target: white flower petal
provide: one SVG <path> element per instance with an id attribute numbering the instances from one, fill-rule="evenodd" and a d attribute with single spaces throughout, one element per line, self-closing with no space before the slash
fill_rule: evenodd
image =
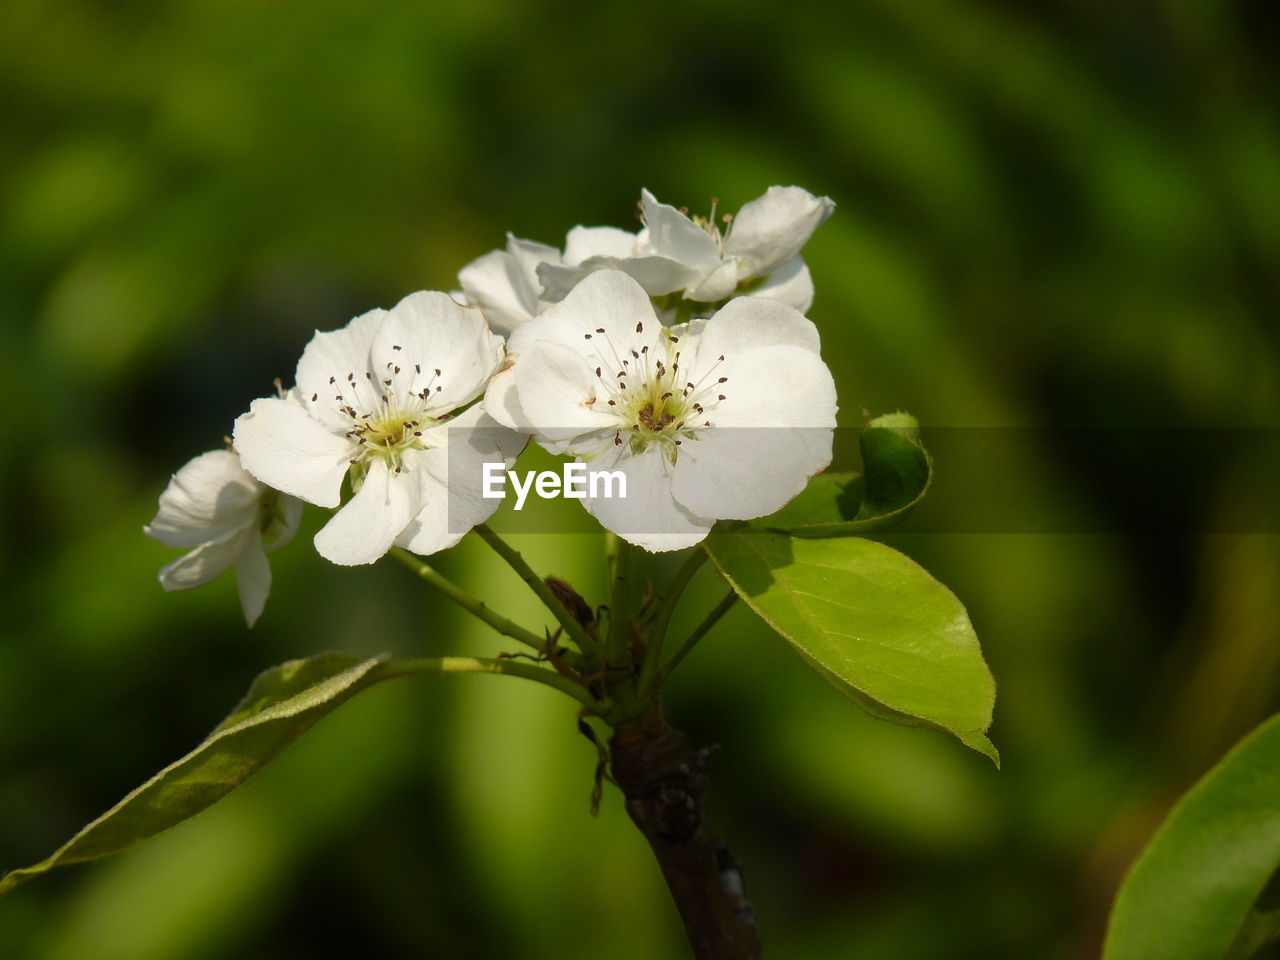
<path id="1" fill-rule="evenodd" d="M 795 346 L 817 355 L 820 349 L 820 337 L 816 326 L 799 312 L 777 301 L 756 297 L 740 297 L 733 300 L 706 321 L 696 342 L 697 354 L 691 363 L 692 379 L 696 381 L 709 372 L 722 355 L 729 357 L 758 347 Z"/>
<path id="2" fill-rule="evenodd" d="M 520 264 L 506 251 L 494 250 L 474 260 L 459 271 L 458 277 L 468 303 L 481 309 L 493 329 L 505 335 L 537 313 L 538 290 L 527 287 Z"/>
<path id="3" fill-rule="evenodd" d="M 560 264 L 560 252 L 553 247 L 508 235 L 506 249 L 492 251 L 466 265 L 458 275 L 469 304 L 480 308 L 494 330 L 505 335 L 520 323 L 535 316 L 542 309 L 541 284 L 536 270 L 541 263 Z"/>
<path id="4" fill-rule="evenodd" d="M 435 433 L 443 432 L 447 443 L 455 445 L 461 442 L 471 443 L 474 438 L 479 438 L 483 441 L 481 447 L 488 456 L 490 444 L 494 445 L 505 461 L 511 465 L 528 444 L 529 436 L 512 429 L 493 418 L 482 404 L 474 405 L 450 420 L 433 428 Z M 427 436 L 429 443 L 434 442 L 430 432 Z"/>
<path id="5" fill-rule="evenodd" d="M 400 475 L 394 474 L 382 459 L 372 461 L 360 489 L 315 536 L 314 545 L 321 556 L 339 565 L 357 565 L 370 563 L 383 556 L 422 507 L 423 487 L 430 487 L 429 473 L 421 470 L 417 459 L 406 454 L 403 459 L 406 468 Z"/>
<path id="6" fill-rule="evenodd" d="M 143 529 L 146 534 L 169 546 L 185 548 L 224 538 L 239 528 L 256 522 L 261 489 L 251 476 L 244 470 L 237 455 L 229 450 L 217 450 L 202 454 L 191 460 L 176 473 L 160 497 L 156 517 Z"/>
<path id="7" fill-rule="evenodd" d="M 489 382 L 482 404 L 494 419 L 505 426 L 515 429 L 524 429 L 530 426 L 523 410 L 520 406 L 516 384 L 514 368 L 518 361 L 518 356 L 509 352 L 502 366 Z"/>
<path id="8" fill-rule="evenodd" d="M 249 627 L 253 627 L 263 611 L 270 590 L 272 579 L 270 567 L 260 537 L 249 537 L 236 562 L 235 575 L 243 614 Z"/>
<path id="9" fill-rule="evenodd" d="M 614 227 L 589 227 L 578 226 L 570 230 L 566 238 L 565 250 L 563 260 L 566 266 L 576 266 L 588 258 L 597 256 L 627 259 L 635 256 L 637 235 Z"/>
<path id="10" fill-rule="evenodd" d="M 397 544 L 421 555 L 428 555 L 455 545 L 471 528 L 491 517 L 501 504 L 501 498 L 483 498 L 484 463 L 497 463 L 505 469 L 512 466 L 528 438 L 503 427 L 478 408 L 473 407 L 448 425 L 437 428 L 437 432 L 448 431 L 445 445 L 428 450 L 421 458 L 432 480 L 424 487 L 423 508 L 397 539 Z"/>
<path id="11" fill-rule="evenodd" d="M 777 268 L 767 275 L 763 284 L 750 290 L 748 296 L 774 300 L 787 305 L 802 313 L 806 313 L 812 305 L 814 297 L 814 287 L 809 270 L 801 257 L 795 257 Z"/>
<path id="12" fill-rule="evenodd" d="M 471 401 L 482 392 L 502 360 L 502 340 L 490 333 L 482 314 L 477 310 L 460 306 L 445 294 L 438 292 L 418 292 L 405 297 L 385 317 L 375 334 L 370 352 L 376 376 L 393 380 L 389 392 L 402 397 L 430 391 L 429 411 L 448 412 Z"/>
<path id="13" fill-rule="evenodd" d="M 299 529 L 303 511 L 303 502 L 294 497 L 276 492 L 275 517 L 268 530 L 263 531 L 265 552 L 270 553 L 280 549 L 292 541 Z"/>
<path id="14" fill-rule="evenodd" d="M 371 408 L 377 396 L 365 376 L 369 368 L 369 353 L 376 331 L 386 314 L 385 310 L 375 309 L 355 318 L 342 328 L 326 332 L 317 331 L 304 350 L 295 373 L 296 395 L 308 412 L 335 433 L 344 434 L 350 427 L 349 421 L 340 411 L 342 403 L 352 404 L 363 411 Z M 345 399 L 335 399 L 340 393 Z"/>
<path id="15" fill-rule="evenodd" d="M 712 518 L 745 520 L 767 515 L 781 508 L 804 489 L 810 477 L 830 464 L 832 435 L 831 429 L 793 428 L 776 421 L 762 420 L 751 426 L 710 428 L 699 432 L 696 439 L 682 442 L 671 489 L 676 500 L 695 515 Z M 821 452 L 825 440 L 825 457 Z"/>
<path id="16" fill-rule="evenodd" d="M 702 274 L 697 270 L 671 259 L 660 256 L 639 256 L 624 258 L 597 255 L 589 257 L 577 266 L 567 267 L 545 264 L 538 268 L 539 277 L 544 287 L 544 298 L 551 303 L 561 301 L 588 275 L 601 270 L 614 270 L 626 273 L 639 283 L 647 295 L 658 296 L 680 290 L 697 283 Z"/>
<path id="17" fill-rule="evenodd" d="M 356 445 L 348 439 L 334 434 L 315 419 L 299 404 L 280 398 L 265 398 L 253 401 L 249 412 L 236 419 L 233 435 L 233 443 L 246 470 L 268 486 L 323 507 L 336 507 L 340 501 L 340 487 Z"/>
<path id="18" fill-rule="evenodd" d="M 626 477 L 626 497 L 587 497 L 583 504 L 605 527 L 627 541 L 651 552 L 663 552 L 682 549 L 700 542 L 710 530 L 715 521 L 694 516 L 674 500 L 671 489 L 673 471 L 660 444 L 651 444 L 638 456 L 631 455 L 629 445 L 625 443 L 591 461 L 590 470 L 621 471 Z"/>
<path id="19" fill-rule="evenodd" d="M 553 440 L 565 440 L 587 431 L 605 429 L 618 423 L 618 416 L 607 407 L 608 393 L 586 358 L 569 346 L 542 340 L 532 345 L 522 356 L 513 369 L 520 408 L 527 421 L 527 427 L 536 431 L 540 436 Z M 602 376 L 609 376 L 613 371 L 607 371 Z"/>
<path id="20" fill-rule="evenodd" d="M 721 259 L 718 245 L 708 232 L 699 227 L 687 216 L 669 205 L 660 203 L 646 188 L 641 194 L 641 202 L 644 219 L 648 233 L 648 246 L 650 252 L 693 268 L 704 275 L 716 267 Z"/>
<path id="21" fill-rule="evenodd" d="M 835 428 L 837 410 L 835 385 L 829 369 L 817 355 L 805 348 L 792 345 L 777 345 L 728 354 L 719 369 L 728 381 L 716 387 L 725 396 L 724 400 L 706 403 L 708 416 L 714 427 L 750 427 L 765 420 L 796 428 Z"/>
<path id="22" fill-rule="evenodd" d="M 708 303 L 712 303 L 725 299 L 736 291 L 739 280 L 739 268 L 736 261 L 730 259 L 720 264 L 686 293 L 687 299 Z"/>
<path id="23" fill-rule="evenodd" d="M 561 263 L 561 252 L 552 246 L 516 237 L 508 232 L 506 249 L 508 253 L 519 266 L 528 289 L 536 293 L 538 289 L 536 267 L 543 263 Z"/>
<path id="24" fill-rule="evenodd" d="M 581 281 L 564 300 L 548 309 L 539 320 L 562 324 L 567 336 L 564 342 L 582 350 L 584 356 L 596 356 L 606 346 L 616 353 L 617 359 L 630 359 L 629 350 L 656 346 L 660 341 L 660 331 L 651 302 L 640 284 L 625 273 L 613 270 L 595 272 Z M 536 339 L 549 339 L 539 328 L 528 336 L 537 333 Z M 522 345 L 529 340 L 522 338 L 513 342 Z"/>
<path id="25" fill-rule="evenodd" d="M 735 218 L 725 246 L 725 255 L 738 257 L 744 262 L 744 277 L 764 275 L 795 257 L 816 229 L 829 217 L 835 205 L 828 197 L 815 197 L 803 188 L 772 186 L 763 196 L 744 205 Z"/>
<path id="26" fill-rule="evenodd" d="M 171 591 L 195 588 L 211 582 L 236 563 L 246 545 L 256 535 L 253 530 L 247 528 L 238 531 L 222 539 L 207 542 L 162 569 L 158 578 L 165 591 Z"/>
<path id="27" fill-rule="evenodd" d="M 589 276 L 563 301 L 515 331 L 508 342 L 509 356 L 515 359 L 516 378 L 529 361 L 521 358 L 535 343 L 546 342 L 560 344 L 579 354 L 591 369 L 600 368 L 602 377 L 616 377 L 620 371 L 627 371 L 636 360 L 631 351 L 643 355 L 646 350 L 654 350 L 662 342 L 661 326 L 645 293 L 634 280 L 617 271 L 603 271 Z"/>
<path id="28" fill-rule="evenodd" d="M 396 545 L 422 556 L 428 556 L 456 545 L 474 525 L 488 519 L 502 503 L 500 499 L 476 499 L 488 512 L 463 509 L 462 513 L 468 518 L 474 517 L 467 526 L 460 517 L 455 525 L 452 521 L 455 502 L 470 507 L 473 499 L 468 492 L 452 490 L 444 484 L 432 479 L 424 491 L 425 505 L 395 540 Z"/>

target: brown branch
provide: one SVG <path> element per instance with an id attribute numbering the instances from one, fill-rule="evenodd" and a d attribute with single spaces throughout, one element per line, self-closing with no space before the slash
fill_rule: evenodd
<path id="1" fill-rule="evenodd" d="M 647 839 L 656 856 L 681 917 L 696 960 L 759 960 L 761 948 L 751 907 L 745 896 L 740 865 L 712 836 L 708 815 L 709 780 L 705 772 L 709 751 L 696 751 L 684 734 L 667 724 L 661 713 L 657 712 L 618 729 L 611 741 L 612 774 L 625 795 L 628 814 Z"/>

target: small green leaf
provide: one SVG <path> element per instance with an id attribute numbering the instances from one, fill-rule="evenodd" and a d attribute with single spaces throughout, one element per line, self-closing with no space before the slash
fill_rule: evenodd
<path id="1" fill-rule="evenodd" d="M 798 497 L 775 514 L 752 522 L 752 526 L 781 531 L 793 536 L 815 538 L 865 535 L 885 531 L 900 522 L 923 498 L 931 481 L 931 461 L 918 440 L 918 425 L 914 418 L 903 412 L 876 418 L 859 436 L 864 473 L 829 473 L 816 476 Z"/>
<path id="2" fill-rule="evenodd" d="M 1251 733 L 1181 798 L 1127 874 L 1113 906 L 1103 953 L 1104 960 L 1220 960 L 1228 956 L 1248 956 L 1251 951 L 1239 949 L 1240 943 L 1265 939 L 1268 914 L 1250 914 L 1260 895 L 1280 867 L 1280 715 L 1274 716 Z"/>
<path id="3" fill-rule="evenodd" d="M 746 530 L 712 535 L 704 543 L 714 563 L 748 605 L 795 648 L 810 665 L 873 716 L 905 724 L 945 729 L 998 764 L 998 753 L 984 734 L 991 723 L 995 688 L 966 611 L 955 595 L 909 558 L 882 544 L 860 538 L 796 539 L 779 534 Z"/>
<path id="4" fill-rule="evenodd" d="M 202 811 L 246 781 L 321 718 L 361 690 L 383 679 L 384 656 L 365 660 L 339 653 L 328 653 L 307 659 L 287 662 L 261 673 L 237 708 L 196 749 L 155 776 L 87 826 L 50 857 L 30 867 L 13 870 L 0 879 L 0 894 L 25 880 L 59 866 L 93 860 L 124 850 Z"/>

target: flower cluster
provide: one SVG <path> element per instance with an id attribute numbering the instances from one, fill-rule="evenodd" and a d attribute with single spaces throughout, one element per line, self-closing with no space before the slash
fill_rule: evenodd
<path id="1" fill-rule="evenodd" d="M 302 352 L 291 389 L 255 401 L 236 421 L 230 449 L 201 454 L 175 474 L 146 533 L 168 545 L 192 550 L 159 574 L 166 590 L 201 586 L 235 565 L 246 619 L 252 625 L 262 610 L 272 577 L 265 553 L 288 543 L 298 528 L 302 501 L 336 511 L 313 538 L 318 553 L 338 565 L 372 563 L 395 545 L 426 556 L 449 547 L 493 513 L 501 501 L 481 495 L 486 465 L 510 468 L 530 437 L 547 450 L 626 477 L 628 494 L 618 499 L 585 497 L 585 506 L 608 530 L 649 551 L 675 550 L 698 543 L 718 520 L 762 517 L 787 504 L 830 459 L 837 398 L 830 373 L 820 357 L 818 331 L 804 315 L 813 301 L 813 284 L 799 251 L 835 205 L 796 187 L 773 187 L 732 216 L 692 217 L 641 192 L 642 230 L 632 233 L 610 227 L 574 227 L 562 250 L 516 237 L 459 271 L 460 293 L 418 292 L 389 309 L 366 312 L 337 331 L 317 332 Z"/>
<path id="2" fill-rule="evenodd" d="M 564 251 L 509 235 L 506 250 L 494 250 L 465 266 L 458 277 L 468 301 L 482 308 L 494 329 L 506 334 L 567 296 L 588 273 L 603 269 L 620 270 L 635 279 L 650 297 L 669 299 L 676 294 L 689 316 L 708 316 L 733 295 L 744 295 L 776 300 L 805 313 L 812 305 L 814 290 L 809 271 L 799 253 L 813 232 L 830 216 L 835 204 L 827 197 L 815 197 L 799 187 L 774 187 L 742 207 L 737 216 L 725 215 L 717 222 L 714 202 L 709 217 L 692 216 L 658 201 L 647 189 L 641 192 L 640 211 L 643 227 L 636 234 L 611 227 L 574 227 L 567 235 Z M 670 308 L 662 319 L 669 320 L 679 313 Z"/>

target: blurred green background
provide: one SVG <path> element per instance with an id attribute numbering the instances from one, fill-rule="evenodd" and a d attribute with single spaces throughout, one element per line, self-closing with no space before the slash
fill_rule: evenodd
<path id="1" fill-rule="evenodd" d="M 842 422 L 902 407 L 932 426 L 1278 426 L 1280 171 L 1274 5 L 1176 0 L 1135 4 L 930 2 L 468 3 L 67 2 L 0 5 L 0 380 L 5 400 L 0 555 L 0 868 L 32 863 L 208 732 L 264 666 L 327 649 L 419 655 L 503 649 L 394 564 L 340 571 L 315 557 L 306 534 L 275 558 L 276 588 L 258 628 L 245 631 L 230 578 L 191 594 L 161 595 L 154 573 L 175 554 L 140 534 L 171 471 L 221 440 L 236 416 L 292 368 L 310 334 L 418 289 L 451 289 L 458 267 L 515 234 L 556 244 L 574 223 L 632 226 L 640 186 L 677 205 L 734 209 L 772 184 L 800 184 L 839 203 L 806 251 L 818 292 L 813 311 L 841 392 Z M 1276 536 L 1202 533 L 1244 528 L 1274 482 L 1274 460 L 1059 443 L 1047 432 L 998 465 L 1002 487 L 1075 535 L 907 532 L 893 538 L 968 604 L 1001 689 L 992 735 L 1005 755 L 1002 773 L 940 734 L 892 727 L 864 717 L 739 608 L 688 661 L 669 690 L 672 720 L 722 750 L 713 770 L 718 825 L 743 863 L 770 957 L 904 960 L 1095 957 L 1109 901 L 1124 868 L 1174 798 L 1239 735 L 1279 706 L 1280 554 Z M 597 820 L 587 814 L 595 752 L 575 731 L 569 701 L 505 678 L 405 679 L 362 695 L 211 812 L 116 860 L 54 873 L 0 899 L 0 955 L 17 960 L 153 960 L 356 957 L 677 958 L 685 948 L 659 875 L 611 791 Z M 518 582 L 469 541 L 439 565 L 519 618 L 538 616 Z M 523 537 L 533 561 L 601 600 L 597 538 Z M 1180 475 L 1198 479 L 1196 513 L 1126 532 L 1122 518 Z M 940 524 L 963 527 L 967 493 L 939 462 Z M 720 590 L 704 573 L 688 606 L 707 608 Z"/>

